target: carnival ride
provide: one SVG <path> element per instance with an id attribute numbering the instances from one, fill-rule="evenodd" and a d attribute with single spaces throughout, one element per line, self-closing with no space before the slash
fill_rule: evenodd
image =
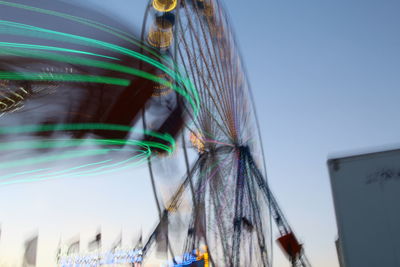
<path id="1" fill-rule="evenodd" d="M 2 154 L 0 185 L 4 185 L 78 176 L 92 176 L 107 173 L 145 163 L 147 158 L 156 152 L 172 153 L 175 146 L 173 135 L 167 132 L 145 130 L 140 127 L 140 115 L 146 104 L 156 91 L 152 89 L 154 84 L 167 87 L 176 92 L 195 109 L 198 104 L 193 99 L 194 89 L 189 80 L 182 76 L 173 74 L 173 69 L 157 60 L 160 55 L 149 47 L 143 47 L 140 41 L 132 35 L 125 34 L 118 23 L 115 29 L 112 20 L 102 17 L 93 20 L 71 15 L 57 11 L 31 6 L 20 1 L 0 1 L 3 16 L 0 22 L 1 46 L 0 79 L 0 112 L 2 116 L 0 123 L 0 150 Z M 155 125 L 160 125 L 176 117 L 176 113 L 167 111 L 151 121 Z M 174 82 L 163 78 L 163 74 L 176 78 Z M 48 4 L 56 4 L 58 8 L 66 4 L 56 1 Z M 62 161 L 63 168 L 56 168 Z M 53 21 L 52 25 L 47 25 L 47 21 Z M 64 31 L 58 30 L 62 24 Z M 20 19 L 15 22 L 15 16 Z"/>
<path id="2" fill-rule="evenodd" d="M 142 31 L 142 40 L 161 52 L 168 55 L 176 61 L 177 71 L 183 73 L 192 80 L 199 93 L 200 108 L 194 112 L 190 107 L 184 109 L 189 120 L 182 133 L 182 147 L 184 151 L 187 173 L 176 192 L 164 206 L 159 208 L 160 221 L 143 248 L 144 258 L 154 243 L 167 242 L 167 247 L 173 257 L 175 251 L 183 252 L 202 247 L 209 248 L 209 261 L 212 266 L 272 266 L 271 257 L 271 244 L 268 239 L 271 235 L 268 223 L 271 216 L 277 225 L 281 236 L 278 240 L 293 266 L 310 266 L 302 248 L 277 203 L 267 184 L 260 133 L 249 85 L 238 49 L 222 4 L 216 0 L 197 0 L 187 1 L 165 0 L 154 0 L 149 2 Z M 186 236 L 181 244 L 168 236 L 168 221 L 179 213 L 180 205 L 184 198 L 189 198 L 191 202 L 191 211 L 184 229 Z M 198 153 L 197 159 L 190 166 L 186 142 L 188 138 Z M 151 163 L 149 163 L 150 174 L 154 180 Z M 156 195 L 157 205 L 159 201 Z"/>
<path id="3" fill-rule="evenodd" d="M 140 38 L 136 38 L 109 21 L 100 22 L 94 18 L 75 16 L 50 9 L 34 7 L 22 1 L 0 1 L 2 11 L 9 9 L 17 10 L 21 18 L 32 16 L 47 17 L 69 26 L 65 31 L 57 31 L 57 26 L 34 24 L 27 21 L 16 22 L 5 17 L 0 20 L 1 47 L 0 56 L 0 111 L 3 116 L 0 120 L 0 150 L 8 155 L 0 165 L 0 185 L 81 176 L 93 176 L 129 168 L 134 165 L 147 163 L 159 216 L 159 222 L 143 246 L 143 260 L 155 251 L 163 251 L 172 258 L 200 248 L 208 258 L 203 264 L 211 266 L 272 266 L 272 218 L 276 224 L 280 234 L 278 241 L 294 266 L 310 266 L 304 252 L 267 184 L 261 138 L 250 89 L 241 57 L 226 14 L 220 0 L 153 0 L 148 3 Z M 163 203 L 157 189 L 157 179 L 151 159 L 156 155 L 172 154 L 178 141 L 183 152 L 186 174 L 168 201 Z M 23 122 L 20 115 L 34 110 L 36 115 Z M 179 220 L 180 226 L 172 235 L 168 229 Z M 64 162 L 62 168 L 45 167 L 60 161 Z M 26 37 L 33 38 L 35 42 L 27 42 Z"/>

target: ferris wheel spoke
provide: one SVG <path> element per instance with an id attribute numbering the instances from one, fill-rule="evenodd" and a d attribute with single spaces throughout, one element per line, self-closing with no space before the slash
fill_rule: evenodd
<path id="1" fill-rule="evenodd" d="M 207 57 L 204 55 L 206 54 L 203 50 L 201 43 L 201 40 L 197 34 L 195 36 L 194 31 L 195 31 L 192 20 L 190 19 L 188 19 L 188 23 L 190 28 L 191 28 L 191 33 L 190 38 L 191 36 L 191 42 L 193 46 L 192 49 L 193 50 L 195 51 L 198 50 L 201 56 L 202 62 L 207 63 Z M 211 78 L 212 76 L 212 72 L 211 72 L 209 67 L 208 64 L 204 64 L 205 68 L 206 67 L 207 73 Z M 215 84 L 213 79 L 208 80 L 211 82 L 213 82 L 214 89 L 218 88 L 222 88 L 222 85 L 220 84 L 217 85 Z M 205 45 L 209 53 L 209 44 L 207 43 L 205 43 Z M 208 57 L 209 60 L 214 61 L 214 57 Z M 194 47 L 194 44 L 197 43 L 197 47 Z M 185 47 L 188 49 L 188 46 Z"/>
<path id="2" fill-rule="evenodd" d="M 224 115 L 220 113 L 224 111 L 218 108 L 216 108 L 218 114 L 220 118 L 224 121 Z M 212 90 L 205 84 L 204 79 L 203 81 L 203 86 L 202 88 L 206 89 L 208 91 Z M 217 104 L 217 100 L 214 99 L 214 96 L 210 95 L 209 96 L 213 101 L 216 105 Z M 225 132 L 225 134 L 229 135 L 228 134 L 223 127 L 218 123 L 218 125 L 220 125 L 220 129 Z M 216 120 L 213 115 L 212 117 L 209 117 L 209 118 L 214 120 L 215 122 Z M 204 108 L 208 111 L 209 109 L 205 106 Z M 212 113 L 211 112 L 207 112 L 210 113 L 206 115 L 212 115 Z M 199 73 L 200 72 L 197 72 L 197 76 Z M 189 57 L 191 56 L 189 55 L 188 55 Z M 196 63 L 195 64 L 196 66 Z"/>
<path id="3" fill-rule="evenodd" d="M 204 85 L 207 92 L 208 92 L 208 96 L 213 100 L 213 103 L 219 114 L 221 118 L 225 118 L 224 117 L 221 113 L 222 112 L 219 108 L 219 106 L 217 102 L 217 101 L 221 99 L 214 99 L 214 97 L 211 92 L 210 88 L 207 86 L 205 86 L 206 85 L 206 81 L 210 81 L 212 84 L 214 88 L 218 88 L 216 84 L 215 85 L 215 81 L 207 79 L 202 79 L 203 81 L 203 85 Z M 186 53 L 189 58 L 189 60 L 192 59 L 190 49 L 188 44 L 185 38 L 181 38 L 184 44 Z M 195 75 L 198 76 L 200 75 L 200 79 L 202 77 L 202 73 L 196 61 L 190 61 L 194 63 L 195 69 Z M 203 61 L 205 57 L 201 48 L 200 47 L 199 52 L 200 54 Z M 210 69 L 207 65 L 206 68 L 208 74 L 212 73 L 211 72 Z"/>
<path id="4" fill-rule="evenodd" d="M 205 111 L 208 117 L 215 121 L 221 130 L 222 131 L 226 133 L 224 134 L 228 134 L 225 130 L 223 126 L 215 119 L 212 112 L 210 112 L 210 111 L 206 105 L 204 105 L 203 108 L 203 112 Z M 194 79 L 195 84 L 199 86 L 201 85 L 197 83 L 199 79 L 197 78 L 199 76 L 195 76 L 197 77 Z M 190 63 L 189 64 L 190 68 L 193 74 L 193 70 L 194 66 Z M 191 55 L 189 54 L 188 53 L 189 61 L 190 62 L 192 62 L 190 59 L 191 59 Z M 181 57 L 183 57 L 181 50 L 179 50 Z M 208 101 L 202 101 L 202 103 L 208 103 Z M 186 69 L 186 64 L 185 67 Z M 202 115 L 201 113 L 200 116 Z M 201 79 L 201 76 L 200 77 Z"/>
<path id="5" fill-rule="evenodd" d="M 184 124 L 189 133 L 192 146 L 203 160 L 193 174 L 192 207 L 190 213 L 186 218 L 190 232 L 182 245 L 185 251 L 205 244 L 211 248 L 209 252 L 214 266 L 269 266 L 268 245 L 264 236 L 268 231 L 266 218 L 270 218 L 264 202 L 258 203 L 258 194 L 254 184 L 247 179 L 252 179 L 245 150 L 249 146 L 257 148 L 258 142 L 252 138 L 256 134 L 253 127 L 256 127 L 248 85 L 234 37 L 227 18 L 218 0 L 189 0 L 182 4 L 178 4 L 178 8 L 171 13 L 176 17 L 174 27 L 160 30 L 174 32 L 174 40 L 167 40 L 174 45 L 170 48 L 160 47 L 162 53 L 169 53 L 175 62 L 197 90 L 200 106 L 197 113 L 184 104 L 189 121 Z M 154 16 L 160 16 L 158 12 Z M 172 36 L 168 33 L 164 36 Z"/>

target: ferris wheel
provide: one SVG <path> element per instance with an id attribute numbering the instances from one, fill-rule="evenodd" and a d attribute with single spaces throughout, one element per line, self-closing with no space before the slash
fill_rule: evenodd
<path id="1" fill-rule="evenodd" d="M 277 224 L 280 235 L 279 242 L 294 266 L 309 266 L 302 247 L 298 242 L 267 184 L 260 134 L 250 89 L 241 57 L 223 5 L 217 0 L 152 0 L 147 5 L 140 41 L 117 27 L 86 18 L 1 0 L 2 9 L 19 10 L 21 20 L 28 18 L 27 13 L 50 17 L 69 27 L 62 32 L 55 29 L 56 25 L 30 25 L 31 21 L 2 20 L 0 31 L 15 38 L 1 42 L 0 87 L 8 92 L 0 94 L 0 113 L 4 115 L 0 123 L 0 151 L 11 151 L 7 159 L 12 155 L 12 164 L 1 166 L 8 171 L 0 177 L 0 185 L 27 182 L 26 175 L 35 176 L 28 181 L 40 181 L 75 176 L 95 176 L 138 164 L 148 162 L 160 220 L 143 247 L 144 259 L 152 252 L 153 245 L 166 250 L 172 257 L 196 250 L 203 251 L 203 262 L 209 266 L 272 266 L 271 218 Z M 170 200 L 160 205 L 151 159 L 156 155 L 172 154 L 177 138 L 182 138 L 181 144 L 187 171 Z M 31 101 L 34 97 L 56 104 L 57 111 L 35 109 L 40 118 L 50 114 L 59 121 L 42 120 L 27 127 L 24 122 L 13 125 L 13 118 L 23 116 L 30 106 L 42 103 Z M 49 171 L 39 164 L 60 161 L 64 162 L 71 159 L 69 167 Z M 59 157 L 32 154 L 21 160 L 21 151 L 47 152 L 52 147 Z M 37 39 L 36 46 L 26 42 L 25 37 Z M 76 162 L 77 157 L 90 158 L 91 162 Z M 17 135 L 21 138 L 10 144 L 8 139 Z M 144 129 L 132 130 L 140 121 Z M 113 158 L 116 152 L 123 153 L 124 158 Z M 13 170 L 22 166 L 27 168 L 17 173 Z M 168 233 L 168 228 L 176 227 L 174 234 Z M 77 92 L 71 101 L 65 97 Z M 65 107 L 72 102 L 80 105 Z"/>
<path id="2" fill-rule="evenodd" d="M 242 60 L 228 19 L 221 2 L 217 0 L 192 0 L 188 1 L 166 0 L 153 0 L 148 3 L 142 31 L 142 41 L 173 59 L 177 73 L 181 73 L 192 81 L 195 91 L 194 97 L 198 104 L 195 109 L 182 103 L 182 108 L 185 112 L 185 127 L 182 134 L 182 143 L 188 170 L 186 175 L 170 200 L 160 209 L 160 222 L 144 247 L 145 255 L 150 249 L 152 244 L 170 239 L 167 247 L 171 255 L 188 252 L 202 247 L 207 248 L 210 266 L 272 266 L 271 218 L 275 220 L 281 235 L 278 241 L 294 266 L 310 266 L 301 246 L 298 242 L 278 205 L 267 184 L 260 132 L 249 86 Z M 168 234 L 166 225 L 176 217 L 185 198 L 191 199 L 192 206 L 181 234 L 183 238 L 178 239 Z M 187 154 L 192 148 L 198 152 L 197 157 L 190 165 Z M 164 88 L 166 94 L 159 94 L 160 101 L 171 96 L 171 92 Z M 190 140 L 191 146 L 185 146 L 185 140 Z M 176 96 L 177 103 L 181 103 L 180 96 Z M 149 163 L 150 173 L 153 167 Z"/>

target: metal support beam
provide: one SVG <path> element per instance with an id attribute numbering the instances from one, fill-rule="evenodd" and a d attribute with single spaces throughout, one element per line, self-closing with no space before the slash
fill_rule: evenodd
<path id="1" fill-rule="evenodd" d="M 231 267 L 239 267 L 240 263 L 240 249 L 241 233 L 243 212 L 243 208 L 244 184 L 245 176 L 247 172 L 246 168 L 245 153 L 244 155 L 243 150 L 240 146 L 237 150 L 237 167 L 238 165 L 237 171 L 235 199 L 235 214 L 233 223 L 234 225 L 233 241 L 232 248 L 232 260 Z"/>
<path id="2" fill-rule="evenodd" d="M 272 216 L 274 219 L 280 232 L 281 236 L 287 235 L 293 233 L 291 228 L 279 206 L 275 198 L 270 189 L 266 183 L 260 171 L 256 165 L 249 150 L 247 148 L 246 153 L 248 158 L 249 164 L 249 168 L 255 177 L 259 187 L 264 194 L 265 199 L 271 208 Z M 312 267 L 308 260 L 302 247 L 299 254 L 291 258 L 292 263 L 294 267 Z"/>

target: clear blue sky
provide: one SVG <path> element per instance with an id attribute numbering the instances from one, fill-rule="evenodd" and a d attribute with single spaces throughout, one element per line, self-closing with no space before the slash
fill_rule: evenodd
<path id="1" fill-rule="evenodd" d="M 334 242 L 337 232 L 326 161 L 331 153 L 345 153 L 391 146 L 400 147 L 399 105 L 400 95 L 400 2 L 396 0 L 334 0 L 275 1 L 259 0 L 224 0 L 238 39 L 252 86 L 261 127 L 270 185 L 296 233 L 305 244 L 306 251 L 314 266 L 338 267 Z M 89 0 L 86 5 L 96 4 L 107 7 L 109 11 L 134 24 L 141 22 L 145 1 L 129 0 Z M 275 267 L 289 266 L 275 246 Z M 106 179 L 97 182 L 96 187 L 104 196 L 109 194 L 104 188 Z M 109 213 L 122 214 L 123 208 L 108 207 Z M 14 187 L 6 192 L 21 193 L 24 189 Z M 145 170 L 138 170 L 137 178 L 146 178 Z M 69 190 L 74 190 L 74 186 L 78 186 L 78 180 L 67 185 Z M 117 192 L 125 189 L 121 195 L 129 195 L 128 188 L 119 188 Z M 85 186 L 79 183 L 83 195 Z M 60 186 L 50 182 L 49 187 Z M 112 220 L 123 219 L 123 215 Z M 86 189 L 91 187 L 87 181 Z"/>
<path id="2" fill-rule="evenodd" d="M 398 123 L 400 111 L 398 103 L 400 96 L 400 1 L 311 1 L 226 1 L 247 66 L 254 93 L 262 131 L 270 184 L 288 218 L 298 235 L 305 243 L 306 250 L 314 266 L 338 267 L 334 245 L 337 232 L 326 162 L 328 155 L 339 152 L 347 153 L 393 145 L 398 148 L 400 128 Z M 279 262 L 277 266 L 289 266 Z"/>
<path id="3" fill-rule="evenodd" d="M 334 242 L 337 233 L 326 163 L 328 155 L 339 152 L 347 153 L 393 145 L 398 148 L 400 128 L 398 123 L 400 111 L 398 103 L 400 96 L 400 1 L 308 1 L 226 1 L 247 66 L 254 93 L 262 131 L 270 184 L 288 218 L 298 235 L 305 243 L 306 250 L 314 266 L 337 266 Z M 276 266 L 288 266 L 280 263 Z"/>

